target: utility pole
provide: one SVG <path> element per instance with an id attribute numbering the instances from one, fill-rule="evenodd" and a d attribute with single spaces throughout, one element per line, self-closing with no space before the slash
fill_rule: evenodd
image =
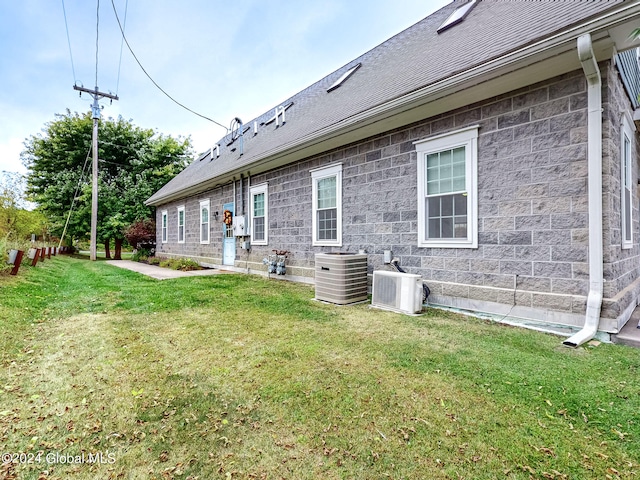
<path id="1" fill-rule="evenodd" d="M 74 90 L 80 91 L 80 96 L 83 92 L 87 93 L 93 97 L 92 112 L 93 125 L 92 142 L 93 157 L 92 166 L 92 201 L 91 224 L 90 255 L 90 260 L 95 261 L 97 258 L 97 227 L 98 205 L 98 125 L 100 117 L 100 107 L 97 101 L 101 98 L 108 98 L 112 100 L 119 100 L 118 96 L 106 93 L 100 92 L 97 86 L 92 90 L 74 85 Z"/>

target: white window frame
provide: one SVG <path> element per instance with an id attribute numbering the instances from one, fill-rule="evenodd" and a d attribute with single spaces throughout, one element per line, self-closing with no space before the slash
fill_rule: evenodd
<path id="1" fill-rule="evenodd" d="M 310 171 L 312 178 L 312 246 L 342 246 L 342 163 L 315 169 Z M 317 216 L 318 210 L 317 206 L 318 196 L 318 182 L 323 179 L 329 178 L 336 177 L 336 209 L 337 213 L 336 218 L 336 240 L 318 239 L 318 231 Z"/>
<path id="2" fill-rule="evenodd" d="M 164 209 L 161 213 L 161 243 L 167 243 L 168 241 L 168 211 Z"/>
<path id="3" fill-rule="evenodd" d="M 634 188 L 633 173 L 633 147 L 635 126 L 633 121 L 629 118 L 627 114 L 623 112 L 621 122 L 620 166 L 621 174 L 620 193 L 621 245 L 622 249 L 629 249 L 633 247 L 633 192 Z M 628 207 L 625 201 L 627 197 L 629 198 Z M 627 225 L 631 226 L 628 232 Z"/>
<path id="4" fill-rule="evenodd" d="M 250 221 L 251 243 L 254 245 L 268 245 L 268 227 L 269 223 L 268 214 L 268 183 L 257 185 L 250 188 L 249 200 L 250 210 Z M 259 240 L 254 237 L 255 231 L 256 233 L 254 222 L 255 218 L 254 203 L 254 197 L 260 194 L 264 194 L 264 239 Z"/>
<path id="5" fill-rule="evenodd" d="M 478 248 L 478 211 L 477 152 L 478 124 L 454 132 L 436 136 L 415 142 L 417 155 L 418 225 L 418 246 L 436 248 Z M 425 199 L 426 201 L 426 155 L 453 149 L 459 147 L 465 147 L 465 193 L 467 197 L 467 238 L 427 239 L 427 229 Z"/>
<path id="6" fill-rule="evenodd" d="M 209 244 L 210 242 L 211 218 L 210 201 L 209 199 L 200 201 L 199 215 L 200 217 L 200 244 Z M 203 221 L 203 212 L 205 209 L 207 212 L 207 219 L 206 226 L 207 224 L 206 233 L 206 239 L 203 235 L 203 227 L 205 224 Z"/>
<path id="7" fill-rule="evenodd" d="M 180 205 L 177 209 L 177 217 L 178 243 L 181 244 L 185 243 L 186 232 L 185 223 L 186 225 L 186 220 L 185 207 Z M 180 224 L 180 214 L 182 211 L 182 224 Z"/>

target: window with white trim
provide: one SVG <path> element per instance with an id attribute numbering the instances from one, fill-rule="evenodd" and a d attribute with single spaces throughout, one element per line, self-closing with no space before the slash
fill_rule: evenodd
<path id="1" fill-rule="evenodd" d="M 178 243 L 185 243 L 185 207 L 181 206 L 177 207 L 178 221 Z"/>
<path id="2" fill-rule="evenodd" d="M 633 175 L 632 146 L 633 132 L 635 129 L 625 113 L 623 114 L 621 125 L 621 224 L 621 243 L 623 249 L 628 249 L 633 247 L 633 217 L 632 213 L 633 207 Z"/>
<path id="3" fill-rule="evenodd" d="M 312 170 L 312 205 L 313 215 L 312 232 L 313 238 L 312 245 L 317 246 L 342 246 L 342 163 L 328 167 Z"/>
<path id="4" fill-rule="evenodd" d="M 477 248 L 478 229 L 477 224 L 477 149 L 478 125 L 416 142 L 418 182 L 418 247 L 465 248 Z"/>
<path id="5" fill-rule="evenodd" d="M 200 202 L 200 244 L 210 244 L 210 200 L 204 200 Z"/>
<path id="6" fill-rule="evenodd" d="M 161 233 L 162 243 L 167 243 L 168 241 L 168 212 L 165 210 L 161 212 Z"/>
<path id="7" fill-rule="evenodd" d="M 255 245 L 268 245 L 268 185 L 267 183 L 255 186 L 250 188 L 250 204 L 251 226 L 251 242 Z"/>

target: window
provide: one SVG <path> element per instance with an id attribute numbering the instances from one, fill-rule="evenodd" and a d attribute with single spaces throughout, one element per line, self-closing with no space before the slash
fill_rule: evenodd
<path id="1" fill-rule="evenodd" d="M 328 93 L 334 90 L 339 87 L 357 70 L 361 67 L 361 63 L 359 63 L 352 67 L 348 70 L 337 80 L 327 89 L 327 93 Z"/>
<path id="2" fill-rule="evenodd" d="M 418 246 L 425 247 L 464 248 L 477 248 L 477 147 L 478 125 L 449 134 L 445 134 L 421 141 L 415 142 L 418 161 Z"/>
<path id="3" fill-rule="evenodd" d="M 185 243 L 185 206 L 181 206 L 177 208 L 178 218 L 178 243 Z"/>
<path id="4" fill-rule="evenodd" d="M 622 249 L 632 248 L 633 244 L 633 220 L 632 215 L 633 195 L 633 191 L 632 187 L 633 183 L 632 154 L 632 145 L 633 131 L 632 122 L 628 119 L 626 114 L 623 114 L 621 128 L 621 231 Z"/>
<path id="5" fill-rule="evenodd" d="M 250 203 L 251 225 L 251 242 L 256 245 L 268 245 L 268 184 L 264 184 L 255 186 L 250 188 Z"/>
<path id="6" fill-rule="evenodd" d="M 470 0 L 469 2 L 456 9 L 445 21 L 437 30 L 438 34 L 454 26 L 463 21 L 464 19 L 470 12 L 477 2 L 477 0 Z"/>
<path id="7" fill-rule="evenodd" d="M 312 190 L 313 222 L 312 226 L 313 246 L 342 246 L 342 163 L 334 166 L 311 170 L 313 188 Z"/>
<path id="8" fill-rule="evenodd" d="M 168 241 L 168 213 L 165 209 L 161 214 L 162 219 L 161 221 L 161 225 L 162 233 L 161 231 L 162 239 L 162 243 L 167 243 Z"/>
<path id="9" fill-rule="evenodd" d="M 210 239 L 209 235 L 210 231 L 210 200 L 204 200 L 200 202 L 200 244 L 210 244 Z"/>

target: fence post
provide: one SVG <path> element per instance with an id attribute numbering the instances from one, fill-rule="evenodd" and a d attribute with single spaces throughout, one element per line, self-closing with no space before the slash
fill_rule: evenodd
<path id="1" fill-rule="evenodd" d="M 45 259 L 45 247 L 43 247 L 39 249 L 40 251 L 40 261 L 44 261 Z"/>
<path id="2" fill-rule="evenodd" d="M 10 274 L 12 275 L 16 275 L 19 269 L 23 257 L 24 251 L 18 249 L 16 257 L 14 261 L 14 266 Z"/>
<path id="3" fill-rule="evenodd" d="M 35 248 L 35 253 L 32 260 L 32 266 L 35 267 L 39 259 L 40 255 L 40 250 L 39 248 Z"/>

